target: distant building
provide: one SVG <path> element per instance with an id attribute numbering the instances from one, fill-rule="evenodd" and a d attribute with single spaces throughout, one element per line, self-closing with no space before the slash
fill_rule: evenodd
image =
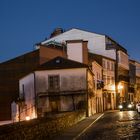
<path id="1" fill-rule="evenodd" d="M 136 91 L 136 97 L 137 101 L 140 101 L 140 62 L 135 61 L 137 62 L 135 62 L 136 68 L 136 89 L 137 93 Z"/>
<path id="2" fill-rule="evenodd" d="M 98 77 L 103 81 L 99 84 L 101 85 L 103 100 L 102 98 L 103 102 L 103 110 L 114 109 L 116 108 L 116 100 L 115 83 L 115 60 L 99 55 L 91 53 L 89 53 L 89 61 L 92 62 L 96 61 L 97 62 L 102 66 L 102 73 L 101 72 L 101 70 L 95 70 L 96 66 L 94 64 L 93 69 L 93 70 L 98 72 Z M 99 73 L 102 75 L 99 76 Z"/>
<path id="3" fill-rule="evenodd" d="M 103 112 L 104 111 L 103 96 L 103 88 L 104 86 L 102 74 L 103 72 L 102 66 L 100 65 L 95 61 L 93 61 L 92 64 L 92 70 L 94 74 L 95 85 L 95 89 L 96 103 L 96 113 Z"/>
<path id="4" fill-rule="evenodd" d="M 27 75 L 19 80 L 20 93 L 19 94 L 20 99 L 21 99 L 19 104 L 20 112 L 19 111 L 20 120 L 25 120 L 27 115 L 31 118 L 37 117 L 41 117 L 51 112 L 52 113 L 57 113 L 67 111 L 73 111 L 81 109 L 84 109 L 87 113 L 88 117 L 89 116 L 95 113 L 96 113 L 96 109 L 95 102 L 96 101 L 94 87 L 94 76 L 92 72 L 88 67 L 87 65 L 60 57 L 57 57 L 41 65 L 40 68 L 35 71 L 34 72 Z"/>
<path id="5" fill-rule="evenodd" d="M 117 100 L 117 104 L 120 102 L 127 101 L 129 97 L 128 96 L 128 91 L 129 73 L 129 66 L 127 50 L 114 40 L 109 37 L 109 36 L 86 31 L 74 28 L 67 31 L 63 32 L 60 33 L 60 34 L 53 37 L 49 39 L 42 42 L 41 43 L 41 44 L 45 44 L 50 41 L 55 41 L 61 43 L 67 43 L 67 40 L 80 40 L 87 41 L 87 44 L 88 52 L 96 54 L 115 60 L 115 85 L 117 94 L 116 95 Z M 74 52 L 74 47 L 73 49 L 73 54 Z M 121 87 L 121 89 L 119 88 L 118 90 L 118 87 Z M 79 54 L 81 54 L 79 50 Z M 75 48 L 77 49 L 76 46 Z M 69 54 L 68 57 L 69 59 Z"/>
<path id="6" fill-rule="evenodd" d="M 19 80 L 25 76 L 27 76 L 27 82 L 30 75 L 32 78 L 32 72 L 36 70 L 39 66 L 54 58 L 58 56 L 87 65 L 91 67 L 96 77 L 95 91 L 97 95 L 97 101 L 94 97 L 92 106 L 93 105 L 97 112 L 99 112 L 103 109 L 104 110 L 113 109 L 117 108 L 117 103 L 121 102 L 135 99 L 140 100 L 140 84 L 139 63 L 137 62 L 134 63 L 134 67 L 129 63 L 128 58 L 127 50 L 118 43 L 106 35 L 99 34 L 78 29 L 72 29 L 64 32 L 64 29 L 58 28 L 51 34 L 50 39 L 43 41 L 36 45 L 36 50 L 26 54 L 20 56 L 0 64 L 0 92 L 1 96 L 0 101 L 0 120 L 6 120 L 11 119 L 11 111 L 10 107 L 12 102 L 13 102 L 12 106 L 15 106 L 14 100 L 16 102 L 19 96 L 19 92 L 21 89 L 25 90 L 24 86 L 19 86 Z M 136 68 L 136 86 L 133 85 L 134 80 L 131 76 L 131 82 L 129 83 L 130 78 L 129 77 L 133 72 L 135 66 Z M 134 88 L 136 96 L 132 93 Z M 133 71 L 129 72 L 129 67 Z M 102 75 L 100 78 L 99 76 L 101 73 L 102 69 Z M 102 85 L 101 89 L 99 89 L 99 85 Z M 22 108 L 18 108 L 13 111 L 21 109 Z M 93 109 L 91 114 L 95 112 Z M 101 83 L 99 84 L 98 81 L 100 81 Z M 101 96 L 101 91 L 102 93 L 102 99 Z M 18 102 L 21 101 L 22 97 Z M 36 114 L 33 115 L 35 118 Z M 34 107 L 33 110 L 36 111 Z M 97 71 L 99 72 L 97 75 Z M 104 80 L 102 82 L 100 80 Z M 24 106 L 24 104 L 21 105 Z"/>
<path id="7" fill-rule="evenodd" d="M 136 92 L 137 94 L 136 85 L 136 68 L 135 61 L 133 60 L 129 60 L 129 88 L 128 89 L 129 101 L 132 102 L 136 101 Z"/>
<path id="8" fill-rule="evenodd" d="M 129 78 L 129 85 L 130 83 L 129 88 L 129 100 L 133 102 L 137 102 L 140 101 L 140 63 L 134 60 L 129 60 L 129 68 L 130 66 L 129 76 L 130 80 Z"/>

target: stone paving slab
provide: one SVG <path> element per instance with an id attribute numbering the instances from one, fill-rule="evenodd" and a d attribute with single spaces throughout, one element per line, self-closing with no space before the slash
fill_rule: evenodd
<path id="1" fill-rule="evenodd" d="M 90 117 L 88 117 L 81 121 L 75 125 L 65 130 L 60 134 L 59 134 L 52 139 L 55 140 L 75 140 L 84 132 L 94 123 L 101 117 L 105 114 L 103 113 L 99 113 L 97 114 L 96 114 Z"/>

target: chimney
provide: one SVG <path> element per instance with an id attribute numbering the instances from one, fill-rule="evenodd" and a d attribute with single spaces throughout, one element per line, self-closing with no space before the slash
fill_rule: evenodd
<path id="1" fill-rule="evenodd" d="M 51 38 L 63 33 L 64 32 L 62 28 L 57 28 L 51 33 L 50 38 Z"/>

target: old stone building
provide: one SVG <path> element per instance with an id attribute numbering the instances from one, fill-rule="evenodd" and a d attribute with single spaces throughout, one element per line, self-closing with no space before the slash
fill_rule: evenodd
<path id="1" fill-rule="evenodd" d="M 65 59 L 61 57 L 57 57 L 43 64 L 35 71 L 34 72 L 27 75 L 19 80 L 20 94 L 19 92 L 20 99 L 21 97 L 20 112 L 18 113 L 12 113 L 20 116 L 20 120 L 25 120 L 27 115 L 31 118 L 44 116 L 46 114 L 56 112 L 54 113 L 69 111 L 81 110 L 85 110 L 88 116 L 92 115 L 92 114 L 96 113 L 96 108 L 95 104 L 96 104 L 94 81 L 94 76 L 92 72 L 89 68 L 88 65 L 71 60 Z"/>
<path id="2" fill-rule="evenodd" d="M 104 111 L 104 107 L 103 94 L 103 79 L 102 74 L 103 70 L 101 65 L 99 65 L 96 61 L 92 61 L 92 65 L 91 63 L 93 73 L 94 73 L 95 86 L 95 90 L 96 104 L 96 113 L 103 112 Z"/>
<path id="3" fill-rule="evenodd" d="M 115 83 L 115 62 L 114 60 L 107 57 L 106 57 L 99 55 L 91 53 L 89 53 L 89 63 L 92 63 L 94 61 L 98 62 L 102 68 L 102 73 L 100 72 L 102 78 L 99 78 L 103 81 L 100 81 L 100 85 L 102 90 L 103 104 L 103 110 L 114 109 L 116 108 L 116 100 Z M 95 66 L 94 70 L 96 68 Z M 98 71 L 99 73 L 99 70 Z"/>
<path id="4" fill-rule="evenodd" d="M 13 100 L 17 100 L 19 93 L 19 78 L 20 78 L 29 73 L 33 71 L 41 64 L 57 56 L 59 56 L 66 57 L 66 53 L 65 46 L 59 44 L 55 44 L 55 42 L 50 42 L 50 43 L 45 45 L 41 45 L 39 49 L 36 50 L 25 54 L 17 57 L 8 61 L 4 62 L 0 64 L 0 121 L 5 120 L 10 120 L 11 118 L 11 103 Z M 39 47 L 39 44 L 38 45 Z"/>
<path id="5" fill-rule="evenodd" d="M 140 63 L 134 60 L 129 60 L 129 65 L 130 69 L 129 74 L 129 100 L 133 102 L 137 102 L 140 101 Z"/>
<path id="6" fill-rule="evenodd" d="M 114 40 L 108 36 L 106 35 L 96 33 L 82 30 L 74 28 L 71 29 L 67 31 L 63 32 L 61 32 L 58 36 L 57 34 L 52 37 L 49 39 L 42 42 L 41 43 L 41 44 L 45 44 L 48 42 L 53 40 L 58 42 L 61 43 L 67 43 L 67 40 L 81 40 L 89 42 L 87 44 L 88 52 L 91 53 L 97 54 L 102 56 L 107 57 L 113 60 L 115 60 L 115 90 L 117 97 L 116 95 L 117 101 L 116 99 L 117 104 L 120 102 L 129 100 L 128 99 L 128 91 L 129 73 L 129 67 L 127 50 Z M 122 87 L 120 88 L 118 90 L 118 87 Z M 73 51 L 74 53 L 74 48 Z"/>

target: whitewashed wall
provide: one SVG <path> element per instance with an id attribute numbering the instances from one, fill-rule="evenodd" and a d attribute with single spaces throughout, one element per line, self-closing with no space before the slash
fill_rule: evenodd
<path id="1" fill-rule="evenodd" d="M 68 59 L 74 60 L 79 62 L 83 63 L 83 55 L 82 42 L 80 43 L 68 43 L 67 46 L 67 51 Z"/>
<path id="2" fill-rule="evenodd" d="M 88 82 L 86 78 L 87 74 L 87 68 L 77 68 L 75 69 L 69 69 L 53 70 L 49 70 L 37 71 L 24 77 L 21 79 L 20 80 L 20 92 L 22 95 L 23 91 L 23 86 L 24 84 L 25 102 L 26 106 L 27 104 L 27 109 L 28 109 L 27 113 L 21 114 L 22 119 L 26 119 L 24 118 L 28 115 L 31 118 L 35 117 L 35 110 L 34 106 L 35 102 L 35 93 L 34 89 L 36 89 L 36 93 L 46 93 L 46 92 L 48 89 L 48 76 L 51 75 L 59 75 L 60 77 L 60 91 L 66 91 L 66 95 L 68 90 L 70 92 L 83 90 L 83 91 L 87 90 L 87 83 L 88 83 L 90 88 L 93 88 L 93 78 L 91 74 L 92 73 L 88 73 Z M 69 96 L 61 96 L 59 102 L 59 110 L 64 111 L 68 111 L 73 110 L 73 100 L 71 95 L 67 95 Z M 45 112 L 49 112 L 51 111 L 51 107 L 49 99 L 47 96 L 43 96 L 45 97 L 39 98 L 38 107 L 40 109 L 42 109 L 41 113 Z M 89 101 L 89 113 L 90 115 L 95 113 L 96 109 L 95 105 L 96 103 L 95 97 L 91 97 Z M 82 95 L 78 95 L 74 96 L 74 104 L 77 106 L 79 102 L 87 101 L 86 100 L 86 95 L 84 94 Z M 36 84 L 35 88 L 34 86 L 34 81 Z"/>
<path id="3" fill-rule="evenodd" d="M 20 95 L 21 97 L 21 93 L 22 95 L 24 90 L 25 100 L 25 104 L 26 106 L 21 114 L 21 120 L 23 119 L 24 121 L 26 116 L 30 116 L 31 120 L 32 119 L 36 117 L 35 110 L 35 99 L 34 84 L 34 74 L 32 74 L 34 73 L 30 74 L 26 76 L 21 79 L 20 79 L 19 83 Z M 24 84 L 24 88 L 23 90 L 23 86 Z"/>
<path id="4" fill-rule="evenodd" d="M 37 93 L 39 93 L 46 92 L 48 89 L 48 76 L 51 75 L 59 75 L 60 77 L 60 91 L 66 91 L 67 94 L 67 91 L 72 91 L 70 92 L 81 90 L 86 90 L 87 86 L 86 85 L 86 68 L 77 68 L 75 69 L 67 69 L 55 70 L 51 70 L 37 71 L 35 72 L 36 76 L 36 89 Z M 61 111 L 69 111 L 73 110 L 73 101 L 72 96 L 61 96 L 60 99 L 59 106 L 58 104 L 58 109 Z M 42 102 L 42 106 L 40 103 L 40 107 L 43 109 L 42 112 L 50 112 L 51 110 L 51 105 L 49 103 L 48 97 L 40 99 L 45 101 Z M 78 95 L 74 97 L 74 102 L 76 105 L 79 100 L 84 101 L 85 99 L 85 95 L 82 96 L 78 96 Z"/>
<path id="5" fill-rule="evenodd" d="M 51 70 L 41 71 L 37 71 L 35 72 L 36 76 L 36 92 L 38 93 L 42 92 L 46 92 L 48 89 L 48 76 L 51 75 L 59 75 L 60 77 L 60 91 L 66 91 L 81 90 L 85 90 L 86 88 L 86 68 L 79 68 L 75 69 L 71 69 L 57 70 Z"/>
<path id="6" fill-rule="evenodd" d="M 105 50 L 105 35 L 102 35 L 90 32 L 77 29 L 71 29 L 71 30 L 64 32 L 64 33 L 52 38 L 47 40 L 41 43 L 44 44 L 50 41 L 64 42 L 68 40 L 83 40 L 88 41 L 88 47 L 89 51 L 94 53 L 98 54 L 115 59 L 115 51 L 113 50 Z"/>

